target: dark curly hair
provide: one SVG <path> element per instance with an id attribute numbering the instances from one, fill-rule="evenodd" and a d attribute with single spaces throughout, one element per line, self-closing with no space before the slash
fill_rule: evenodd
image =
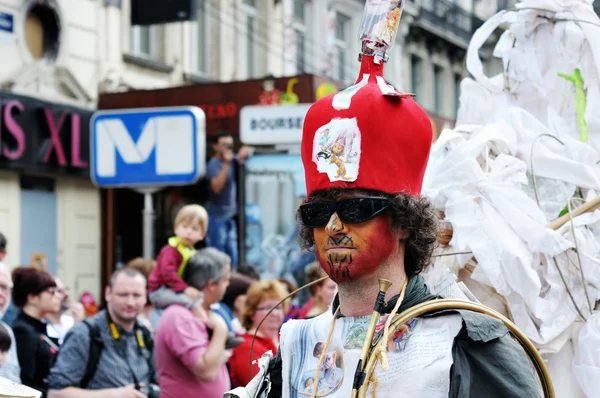
<path id="1" fill-rule="evenodd" d="M 336 201 L 349 194 L 358 194 L 366 196 L 376 196 L 386 198 L 390 201 L 391 205 L 385 212 L 391 217 L 392 232 L 397 233 L 404 230 L 409 236 L 404 239 L 405 251 L 405 272 L 408 277 L 418 275 L 429 265 L 432 253 L 435 248 L 437 240 L 438 224 L 439 217 L 432 203 L 426 197 L 415 197 L 401 193 L 394 195 L 388 194 L 378 191 L 358 189 L 333 188 L 314 192 L 304 203 L 319 201 Z M 299 232 L 302 248 L 310 250 L 314 247 L 315 242 L 312 228 L 302 224 L 299 209 L 296 215 L 301 228 Z"/>

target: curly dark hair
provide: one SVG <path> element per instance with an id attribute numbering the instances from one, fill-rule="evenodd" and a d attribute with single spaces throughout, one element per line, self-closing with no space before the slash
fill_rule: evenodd
<path id="1" fill-rule="evenodd" d="M 385 211 L 391 218 L 392 232 L 397 233 L 402 231 L 407 233 L 408 237 L 404 239 L 405 251 L 405 272 L 408 278 L 419 274 L 429 265 L 432 253 L 436 246 L 439 216 L 432 203 L 426 197 L 417 197 L 401 193 L 394 195 L 372 190 L 335 188 L 314 192 L 304 203 L 319 201 L 336 201 L 349 194 L 382 197 L 388 199 L 392 205 Z M 302 249 L 313 249 L 315 242 L 312 228 L 302 224 L 299 209 L 296 216 L 301 227 L 299 233 Z"/>

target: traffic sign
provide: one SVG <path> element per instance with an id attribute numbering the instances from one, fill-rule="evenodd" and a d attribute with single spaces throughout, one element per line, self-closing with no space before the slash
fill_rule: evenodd
<path id="1" fill-rule="evenodd" d="M 199 107 L 184 107 L 146 108 L 97 111 L 92 117 L 90 131 L 90 172 L 92 182 L 100 187 L 142 187 L 149 188 L 176 185 L 194 184 L 205 172 L 206 149 L 205 114 Z"/>

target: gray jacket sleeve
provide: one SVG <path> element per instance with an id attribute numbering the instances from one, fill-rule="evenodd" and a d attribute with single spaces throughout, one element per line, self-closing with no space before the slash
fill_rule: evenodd
<path id="1" fill-rule="evenodd" d="M 20 368 L 18 359 L 17 354 L 17 349 L 15 337 L 11 327 L 9 327 L 6 323 L 2 322 L 2 324 L 7 330 L 10 336 L 11 340 L 11 345 L 8 351 L 4 362 L 0 368 L 0 376 L 8 379 L 16 383 L 21 383 L 20 374 Z"/>
<path id="2" fill-rule="evenodd" d="M 485 397 L 490 398 L 504 398 L 541 397 L 541 386 L 534 368 L 526 352 L 517 341 L 513 339 L 501 321 L 487 316 L 466 311 L 459 311 L 463 317 L 464 327 L 455 339 L 452 351 L 454 363 L 451 370 L 451 381 L 449 397 L 454 398 Z"/>
<path id="3" fill-rule="evenodd" d="M 78 386 L 84 376 L 89 354 L 90 338 L 88 328 L 81 322 L 70 329 L 61 347 L 56 361 L 48 377 L 48 381 L 49 389 L 58 390 L 73 386 Z"/>

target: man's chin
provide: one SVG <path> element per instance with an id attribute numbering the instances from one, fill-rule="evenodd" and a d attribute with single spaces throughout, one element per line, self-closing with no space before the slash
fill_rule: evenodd
<path id="1" fill-rule="evenodd" d="M 120 314 L 116 317 L 118 317 L 120 321 L 127 323 L 135 321 L 137 318 L 137 314 Z"/>

